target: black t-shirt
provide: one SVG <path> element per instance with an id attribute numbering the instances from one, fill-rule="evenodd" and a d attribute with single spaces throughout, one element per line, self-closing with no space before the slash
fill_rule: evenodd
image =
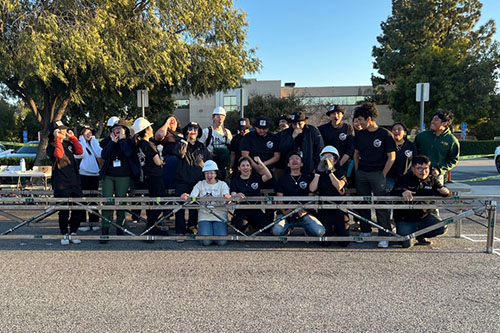
<path id="1" fill-rule="evenodd" d="M 236 177 L 231 181 L 230 192 L 243 193 L 246 197 L 253 196 L 261 196 L 262 180 L 262 176 L 258 175 L 259 174 L 252 173 L 248 179 L 242 179 L 240 175 Z"/>
<path id="2" fill-rule="evenodd" d="M 341 158 L 345 153 L 352 157 L 354 150 L 353 145 L 354 131 L 351 125 L 344 123 L 338 128 L 332 126 L 331 121 L 325 124 L 318 127 L 323 139 L 325 145 L 331 145 L 337 149 Z"/>
<path id="3" fill-rule="evenodd" d="M 251 157 L 259 156 L 263 162 L 267 161 L 273 157 L 275 152 L 279 152 L 279 137 L 273 133 L 269 133 L 265 136 L 261 136 L 256 132 L 251 132 L 246 135 L 243 138 L 240 145 L 240 151 L 248 151 Z M 271 169 L 274 165 L 267 166 Z"/>
<path id="4" fill-rule="evenodd" d="M 396 145 L 392 135 L 388 130 L 379 127 L 373 132 L 366 130 L 359 131 L 354 138 L 354 146 L 359 152 L 360 159 L 358 169 L 367 172 L 382 171 L 387 160 L 387 153 L 394 152 L 396 149 Z"/>
<path id="5" fill-rule="evenodd" d="M 156 165 L 153 160 L 154 156 L 158 154 L 158 152 L 154 144 L 151 142 L 143 140 L 140 140 L 138 144 L 138 156 L 145 176 L 150 177 L 158 177 L 163 175 L 163 170 L 162 166 Z"/>
<path id="6" fill-rule="evenodd" d="M 392 178 L 396 178 L 403 175 L 410 170 L 411 166 L 412 157 L 416 155 L 416 148 L 414 143 L 406 139 L 401 146 L 396 145 L 396 159 L 387 176 Z"/>
<path id="7" fill-rule="evenodd" d="M 275 190 L 276 192 L 283 193 L 284 196 L 306 196 L 310 194 L 309 188 L 309 184 L 313 177 L 309 174 L 302 174 L 299 176 L 291 176 L 289 172 L 280 177 L 276 185 Z"/>
<path id="8" fill-rule="evenodd" d="M 338 168 L 333 172 L 336 178 L 341 181 L 345 181 L 346 183 L 340 193 L 333 185 L 330 178 L 329 174 L 324 172 L 320 173 L 320 178 L 318 184 L 318 191 L 319 195 L 326 196 L 340 196 L 345 194 L 345 189 L 347 185 L 347 181 L 345 176 L 345 172 L 342 168 Z"/>

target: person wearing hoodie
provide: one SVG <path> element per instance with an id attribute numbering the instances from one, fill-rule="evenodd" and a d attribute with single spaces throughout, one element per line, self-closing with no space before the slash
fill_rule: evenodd
<path id="1" fill-rule="evenodd" d="M 80 133 L 79 141 L 83 150 L 83 154 L 74 156 L 75 158 L 80 160 L 79 172 L 81 181 L 81 186 L 83 191 L 90 190 L 97 191 L 99 187 L 99 174 L 102 148 L 100 146 L 98 141 L 93 134 L 93 129 L 87 126 L 85 126 Z M 88 226 L 84 226 L 77 229 L 80 231 L 95 231 L 101 229 L 98 225 L 99 220 L 99 216 L 91 213 L 89 213 L 88 220 Z M 88 195 L 92 197 L 96 195 Z"/>
<path id="2" fill-rule="evenodd" d="M 80 178 L 78 172 L 78 167 L 74 155 L 81 155 L 83 152 L 82 147 L 78 140 L 71 130 L 59 120 L 50 125 L 51 132 L 49 135 L 49 143 L 46 150 L 47 155 L 51 160 L 53 166 L 52 171 L 52 185 L 55 198 L 83 197 Z M 69 243 L 78 244 L 82 242 L 76 238 L 77 231 L 85 216 L 84 210 L 75 210 L 71 211 L 71 218 L 69 210 L 59 211 L 59 226 L 61 234 L 65 236 L 61 240 L 61 245 L 68 245 Z"/>
<path id="3" fill-rule="evenodd" d="M 190 193 L 197 182 L 203 179 L 202 169 L 205 161 L 210 160 L 210 153 L 203 143 L 197 140 L 201 136 L 202 130 L 198 123 L 194 122 L 190 122 L 183 128 L 183 132 L 185 139 L 179 141 L 176 146 L 174 151 L 179 160 L 175 177 L 175 197 L 181 196 L 184 193 Z M 198 211 L 194 209 L 189 211 L 188 227 L 186 230 L 185 210 L 179 210 L 175 216 L 175 227 L 177 235 L 184 235 L 187 230 L 193 232 L 196 228 L 198 216 Z"/>
<path id="4" fill-rule="evenodd" d="M 103 149 L 101 155 L 104 160 L 104 164 L 100 171 L 99 175 L 102 180 L 102 195 L 107 198 L 116 197 L 126 197 L 132 176 L 137 176 L 140 171 L 134 159 L 134 147 L 133 142 L 130 137 L 130 131 L 126 123 L 122 119 L 113 125 L 110 132 L 109 139 Z M 110 223 L 106 220 L 112 220 L 113 210 L 103 210 L 102 215 L 106 218 L 102 220 L 102 235 L 109 235 Z M 125 210 L 117 210 L 116 215 L 116 224 L 124 227 L 125 219 Z M 123 231 L 117 228 L 116 235 L 123 235 Z"/>

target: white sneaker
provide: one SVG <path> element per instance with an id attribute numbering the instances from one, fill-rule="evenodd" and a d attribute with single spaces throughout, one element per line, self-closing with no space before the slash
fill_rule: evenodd
<path id="1" fill-rule="evenodd" d="M 83 232 L 87 232 L 91 230 L 91 228 L 89 227 L 80 227 L 79 226 L 78 231 Z"/>
<path id="2" fill-rule="evenodd" d="M 389 246 L 389 242 L 384 240 L 383 241 L 379 241 L 378 246 L 380 248 L 388 248 Z"/>
<path id="3" fill-rule="evenodd" d="M 97 231 L 101 229 L 99 226 L 94 226 L 92 227 L 91 228 L 92 231 Z"/>
<path id="4" fill-rule="evenodd" d="M 63 239 L 61 239 L 61 245 L 68 245 L 70 241 L 69 242 L 69 237 L 68 235 L 64 235 Z"/>
<path id="5" fill-rule="evenodd" d="M 366 238 L 366 237 L 370 237 L 371 235 L 371 233 L 370 232 L 364 233 L 363 232 L 359 234 L 359 237 Z M 354 242 L 358 243 L 362 243 L 365 241 L 363 240 L 357 240 Z"/>
<path id="6" fill-rule="evenodd" d="M 74 238 L 78 235 L 75 233 L 71 233 L 71 235 L 69 237 L 69 241 L 73 244 L 80 244 L 81 242 L 81 240 L 80 240 L 76 238 Z"/>

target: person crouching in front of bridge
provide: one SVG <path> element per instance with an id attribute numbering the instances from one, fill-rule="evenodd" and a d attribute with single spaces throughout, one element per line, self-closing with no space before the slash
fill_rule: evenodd
<path id="1" fill-rule="evenodd" d="M 153 198 L 158 197 L 165 197 L 166 195 L 165 185 L 163 181 L 163 169 L 164 161 L 162 160 L 155 144 L 150 141 L 154 134 L 151 124 L 147 119 L 140 117 L 134 121 L 133 127 L 134 133 L 134 141 L 138 158 L 143 174 L 143 178 L 148 190 L 148 196 Z M 148 229 L 154 225 L 162 211 L 160 210 L 147 210 L 146 212 L 147 218 L 146 229 Z M 148 233 L 156 236 L 161 234 L 160 228 L 154 227 Z"/>
<path id="2" fill-rule="evenodd" d="M 248 197 L 256 197 L 261 196 L 261 191 L 263 184 L 273 178 L 271 172 L 258 156 L 254 156 L 254 163 L 256 166 L 254 173 L 250 159 L 252 157 L 241 157 L 237 163 L 238 175 L 236 175 L 231 182 L 230 190 L 233 197 L 244 199 Z M 237 209 L 232 219 L 232 223 L 239 231 L 252 233 L 251 228 L 258 230 L 264 227 L 270 223 L 264 212 L 260 209 Z"/>
<path id="3" fill-rule="evenodd" d="M 190 194 L 183 193 L 180 198 L 187 201 L 189 197 L 193 198 L 197 197 L 201 198 L 212 197 L 223 197 L 227 199 L 231 198 L 229 187 L 225 182 L 217 179 L 218 165 L 212 160 L 207 160 L 204 164 L 202 171 L 205 179 L 198 182 L 194 187 Z M 228 236 L 227 223 L 227 209 L 216 206 L 224 206 L 221 201 L 211 203 L 209 202 L 203 203 L 215 208 L 200 208 L 198 216 L 198 236 Z M 210 246 L 213 242 L 212 240 L 202 240 L 201 244 L 205 246 Z M 226 245 L 228 240 L 218 240 L 214 242 L 220 246 Z"/>
<path id="4" fill-rule="evenodd" d="M 339 151 L 334 147 L 329 145 L 324 147 L 320 154 L 321 158 L 313 179 L 309 185 L 310 192 L 317 192 L 321 196 L 342 196 L 346 194 L 345 190 L 347 183 L 344 169 L 339 165 Z M 322 209 L 318 211 L 318 216 L 326 230 L 324 236 L 349 236 L 349 232 L 347 227 L 348 217 L 345 213 L 338 209 Z M 344 247 L 349 246 L 349 241 L 342 241 L 337 244 Z M 332 243 L 330 242 L 324 242 L 325 247 Z"/>
<path id="5" fill-rule="evenodd" d="M 293 151 L 287 157 L 288 163 L 287 165 L 290 171 L 281 176 L 276 185 L 275 190 L 277 196 L 307 196 L 311 195 L 309 187 L 313 177 L 309 174 L 303 174 L 302 169 L 303 165 L 302 160 L 302 152 Z M 307 211 L 303 209 L 285 219 L 282 219 L 272 227 L 272 234 L 276 236 L 281 236 L 288 235 L 294 227 L 302 227 L 307 235 L 311 236 L 320 237 L 324 235 L 325 229 L 321 222 L 314 216 Z M 278 215 L 277 219 L 293 210 L 291 209 L 282 209 L 281 212 L 284 215 Z"/>
<path id="6" fill-rule="evenodd" d="M 54 192 L 54 197 L 58 198 L 77 197 L 83 197 L 78 166 L 73 155 L 83 155 L 83 150 L 81 144 L 71 130 L 60 121 L 56 121 L 50 126 L 49 143 L 46 151 L 48 156 L 51 160 L 53 166 L 52 170 L 52 185 Z M 76 238 L 76 234 L 81 222 L 85 219 L 85 210 L 72 210 L 70 215 L 70 210 L 63 210 L 59 212 L 59 226 L 61 234 L 64 236 L 60 243 L 67 246 L 69 243 L 78 244 L 82 241 Z"/>
<path id="7" fill-rule="evenodd" d="M 430 174 L 431 166 L 430 159 L 424 155 L 413 157 L 411 171 L 398 178 L 394 187 L 390 194 L 394 196 L 401 196 L 407 201 L 413 201 L 419 196 L 440 196 L 447 197 L 450 195 L 450 191 L 440 183 L 437 176 Z M 438 223 L 442 221 L 435 215 L 435 209 L 416 209 L 408 210 L 394 209 L 394 218 L 398 235 L 405 236 Z M 431 245 L 431 241 L 427 239 L 433 237 L 446 233 L 446 226 L 443 226 L 415 238 L 419 245 Z M 408 248 L 414 245 L 414 239 L 410 239 L 401 243 L 403 247 Z"/>

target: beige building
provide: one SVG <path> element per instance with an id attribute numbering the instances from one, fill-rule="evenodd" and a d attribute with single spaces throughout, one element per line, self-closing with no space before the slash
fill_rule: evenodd
<path id="1" fill-rule="evenodd" d="M 292 83 L 286 83 L 283 87 L 280 80 L 269 80 L 259 81 L 255 79 L 247 79 L 240 89 L 233 89 L 226 92 L 218 92 L 214 95 L 200 98 L 179 95 L 175 96 L 177 108 L 174 113 L 183 125 L 191 121 L 196 121 L 203 127 L 211 125 L 211 114 L 213 109 L 218 106 L 222 106 L 228 111 L 239 111 L 248 104 L 248 98 L 254 95 L 272 95 L 278 97 L 285 97 L 293 95 L 303 100 L 310 123 L 317 125 L 324 123 L 328 120 L 325 113 L 330 104 L 340 104 L 346 107 L 347 111 L 345 119 L 352 120 L 352 112 L 356 104 L 373 94 L 373 88 L 369 86 L 307 87 L 297 87 Z M 378 105 L 378 109 L 380 114 L 378 120 L 379 125 L 385 126 L 393 124 L 392 114 L 387 105 Z"/>

